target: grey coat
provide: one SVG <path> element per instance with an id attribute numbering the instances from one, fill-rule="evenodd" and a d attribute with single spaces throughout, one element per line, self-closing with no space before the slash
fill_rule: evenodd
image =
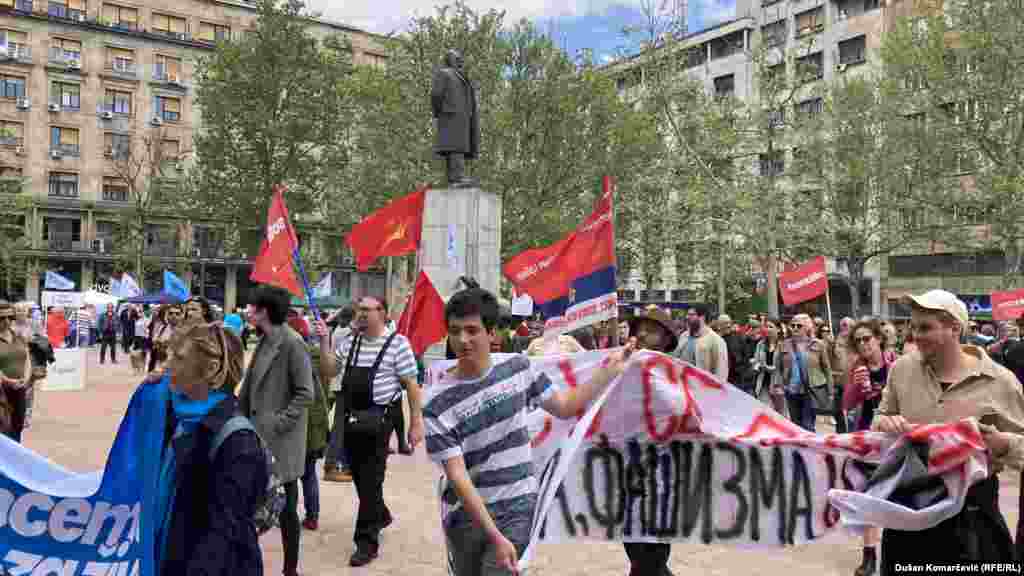
<path id="1" fill-rule="evenodd" d="M 313 376 L 310 358 L 300 335 L 286 325 L 274 326 L 261 340 L 253 356 L 239 392 L 239 405 L 270 449 L 276 460 L 275 472 L 282 481 L 290 482 L 302 476 L 305 464 L 308 418 L 308 408 L 314 400 Z"/>
<path id="2" fill-rule="evenodd" d="M 431 97 L 433 115 L 437 122 L 437 132 L 434 151 L 438 154 L 463 153 L 466 158 L 473 159 L 478 156 L 480 135 L 477 100 L 474 88 L 465 76 L 455 68 L 441 67 L 434 73 Z"/>

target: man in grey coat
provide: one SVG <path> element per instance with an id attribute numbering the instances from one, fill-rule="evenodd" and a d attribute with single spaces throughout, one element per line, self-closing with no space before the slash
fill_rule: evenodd
<path id="1" fill-rule="evenodd" d="M 480 133 L 477 101 L 474 88 L 463 72 L 463 58 L 457 50 L 449 50 L 445 56 L 444 65 L 434 73 L 431 95 L 431 101 L 433 116 L 437 122 L 437 133 L 434 152 L 446 159 L 448 185 L 452 187 L 464 187 L 473 185 L 473 181 L 465 177 L 465 159 L 474 159 L 478 156 Z"/>
<path id="2" fill-rule="evenodd" d="M 298 480 L 304 472 L 309 407 L 314 399 L 313 377 L 311 361 L 301 336 L 285 324 L 291 298 L 289 293 L 281 289 L 261 284 L 252 292 L 247 309 L 248 321 L 263 334 L 253 355 L 239 394 L 239 404 L 243 414 L 250 419 L 260 436 L 267 444 L 276 459 L 275 471 L 285 486 L 287 501 L 280 518 L 280 523 L 284 552 L 284 576 L 297 576 L 297 570 L 301 527 L 297 510 L 298 500 Z"/>

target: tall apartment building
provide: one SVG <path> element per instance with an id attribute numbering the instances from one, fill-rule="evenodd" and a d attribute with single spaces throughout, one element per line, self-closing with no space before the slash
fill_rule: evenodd
<path id="1" fill-rule="evenodd" d="M 755 65 L 750 55 L 761 43 L 778 49 L 767 52 L 769 60 L 786 55 L 797 57 L 820 71 L 819 80 L 802 88 L 797 106 L 802 112 L 822 111 L 824 87 L 844 74 L 856 74 L 861 65 L 877 60 L 883 36 L 895 23 L 897 17 L 908 15 L 910 0 L 736 0 L 735 18 L 707 29 L 689 34 L 677 41 L 665 45 L 671 48 L 651 48 L 678 50 L 687 63 L 687 75 L 703 83 L 708 92 L 723 96 L 732 95 L 747 103 L 757 103 L 759 98 L 756 82 Z M 665 261 L 662 287 L 643 287 L 638 275 L 628 279 L 619 300 L 645 303 L 652 302 L 672 306 L 693 293 L 677 278 L 670 254 Z M 628 97 L 643 89 L 645 53 L 607 65 L 606 71 L 615 77 L 621 96 Z M 868 277 L 862 289 L 862 313 L 882 314 L 887 311 L 882 273 L 885 263 L 872 262 L 866 272 Z M 849 310 L 849 292 L 845 285 L 836 281 L 830 291 L 834 310 Z M 835 263 L 830 262 L 830 273 L 842 273 Z"/>
<path id="2" fill-rule="evenodd" d="M 178 0 L 172 3 L 149 0 L 0 0 L 0 178 L 23 178 L 32 197 L 32 207 L 19 219 L 31 243 L 25 252 L 33 269 L 22 285 L 7 286 L 10 297 L 37 299 L 44 270 L 58 270 L 84 289 L 111 277 L 119 249 L 115 232 L 120 212 L 129 205 L 128 190 L 112 167 L 116 155 L 127 146 L 137 146 L 140 138 L 157 135 L 168 157 L 191 149 L 192 135 L 202 121 L 193 103 L 195 58 L 212 50 L 217 41 L 239 37 L 255 24 L 256 5 L 242 0 Z M 252 259 L 258 251 L 260 231 L 248 235 L 244 254 L 224 254 L 224 234 L 213 225 L 185 222 L 169 213 L 155 219 L 147 234 L 147 256 L 159 259 L 161 267 L 186 269 L 194 290 L 230 307 L 244 303 Z M 355 64 L 376 65 L 386 59 L 382 38 L 341 24 L 318 20 L 311 22 L 311 31 L 319 37 L 337 33 L 350 39 Z M 349 259 L 334 249 L 326 266 L 336 270 L 335 284 L 341 297 L 383 291 L 381 275 L 356 275 Z M 156 274 L 146 280 L 148 290 L 160 287 Z M 340 237 L 318 245 L 340 245 Z M 181 172 L 171 165 L 170 178 Z"/>

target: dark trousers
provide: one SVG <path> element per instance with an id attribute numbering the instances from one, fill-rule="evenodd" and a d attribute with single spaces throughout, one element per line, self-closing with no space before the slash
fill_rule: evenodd
<path id="1" fill-rule="evenodd" d="M 286 505 L 279 517 L 279 522 L 284 554 L 284 566 L 283 575 L 288 576 L 295 576 L 297 573 L 301 528 L 297 510 L 298 506 L 298 481 L 295 480 L 284 484 L 286 495 Z"/>
<path id="2" fill-rule="evenodd" d="M 408 451 L 408 440 L 405 433 L 405 423 L 402 398 L 401 396 L 392 404 L 390 413 L 392 425 L 398 440 L 398 446 L 400 451 Z M 388 443 L 390 444 L 390 434 Z"/>
<path id="3" fill-rule="evenodd" d="M 305 510 L 305 518 L 314 520 L 318 519 L 320 510 L 319 491 L 319 482 L 316 473 L 316 463 L 319 459 L 319 453 L 307 453 L 304 473 L 301 479 L 303 492 L 303 503 Z"/>
<path id="4" fill-rule="evenodd" d="M 106 352 L 109 346 L 110 352 L 111 362 L 116 364 L 116 337 L 113 335 L 104 335 L 100 343 L 100 363 L 103 364 L 105 360 Z"/>
<path id="5" fill-rule="evenodd" d="M 669 576 L 668 562 L 671 551 L 671 545 L 658 543 L 647 543 L 627 542 L 623 544 L 631 565 L 629 576 Z"/>
<path id="6" fill-rule="evenodd" d="M 344 469 L 348 467 L 348 455 L 345 449 L 345 413 L 344 394 L 339 391 L 335 396 L 335 400 L 333 424 L 329 440 L 325 458 L 325 469 L 331 469 L 339 467 Z"/>
<path id="7" fill-rule="evenodd" d="M 816 415 L 813 403 L 809 395 L 805 394 L 787 394 L 785 395 L 790 419 L 797 424 L 806 430 L 814 432 Z"/>
<path id="8" fill-rule="evenodd" d="M 10 389 L 0 392 L 6 395 L 7 401 L 11 411 L 11 430 L 6 435 L 17 443 L 21 443 L 29 402 L 28 400 L 27 389 L 17 390 Z"/>
<path id="9" fill-rule="evenodd" d="M 131 324 L 123 329 L 122 337 L 123 339 L 122 344 L 123 352 L 128 353 L 130 349 L 132 343 L 134 339 L 134 324 Z"/>
<path id="10" fill-rule="evenodd" d="M 842 409 L 843 386 L 836 386 L 833 398 L 833 416 L 835 423 L 836 432 L 841 434 L 849 432 L 846 415 Z"/>
<path id="11" fill-rule="evenodd" d="M 375 549 L 379 544 L 379 533 L 393 518 L 383 499 L 383 483 L 385 478 L 388 442 L 391 432 L 390 421 L 378 434 L 370 435 L 355 433 L 350 427 L 346 432 L 346 447 L 349 460 L 349 464 L 359 501 L 354 540 L 357 546 L 369 546 Z"/>

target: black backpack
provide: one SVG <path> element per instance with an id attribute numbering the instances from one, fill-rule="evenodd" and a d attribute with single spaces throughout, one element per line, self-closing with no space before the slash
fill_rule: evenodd
<path id="1" fill-rule="evenodd" d="M 250 430 L 256 435 L 263 453 L 268 473 L 268 482 L 265 493 L 252 518 L 258 534 L 262 534 L 279 525 L 279 517 L 286 505 L 286 496 L 283 484 L 274 471 L 274 456 L 248 419 L 240 415 L 236 415 L 227 420 L 211 441 L 208 457 L 211 463 L 215 460 L 216 454 L 220 447 L 231 434 L 244 430 Z"/>

